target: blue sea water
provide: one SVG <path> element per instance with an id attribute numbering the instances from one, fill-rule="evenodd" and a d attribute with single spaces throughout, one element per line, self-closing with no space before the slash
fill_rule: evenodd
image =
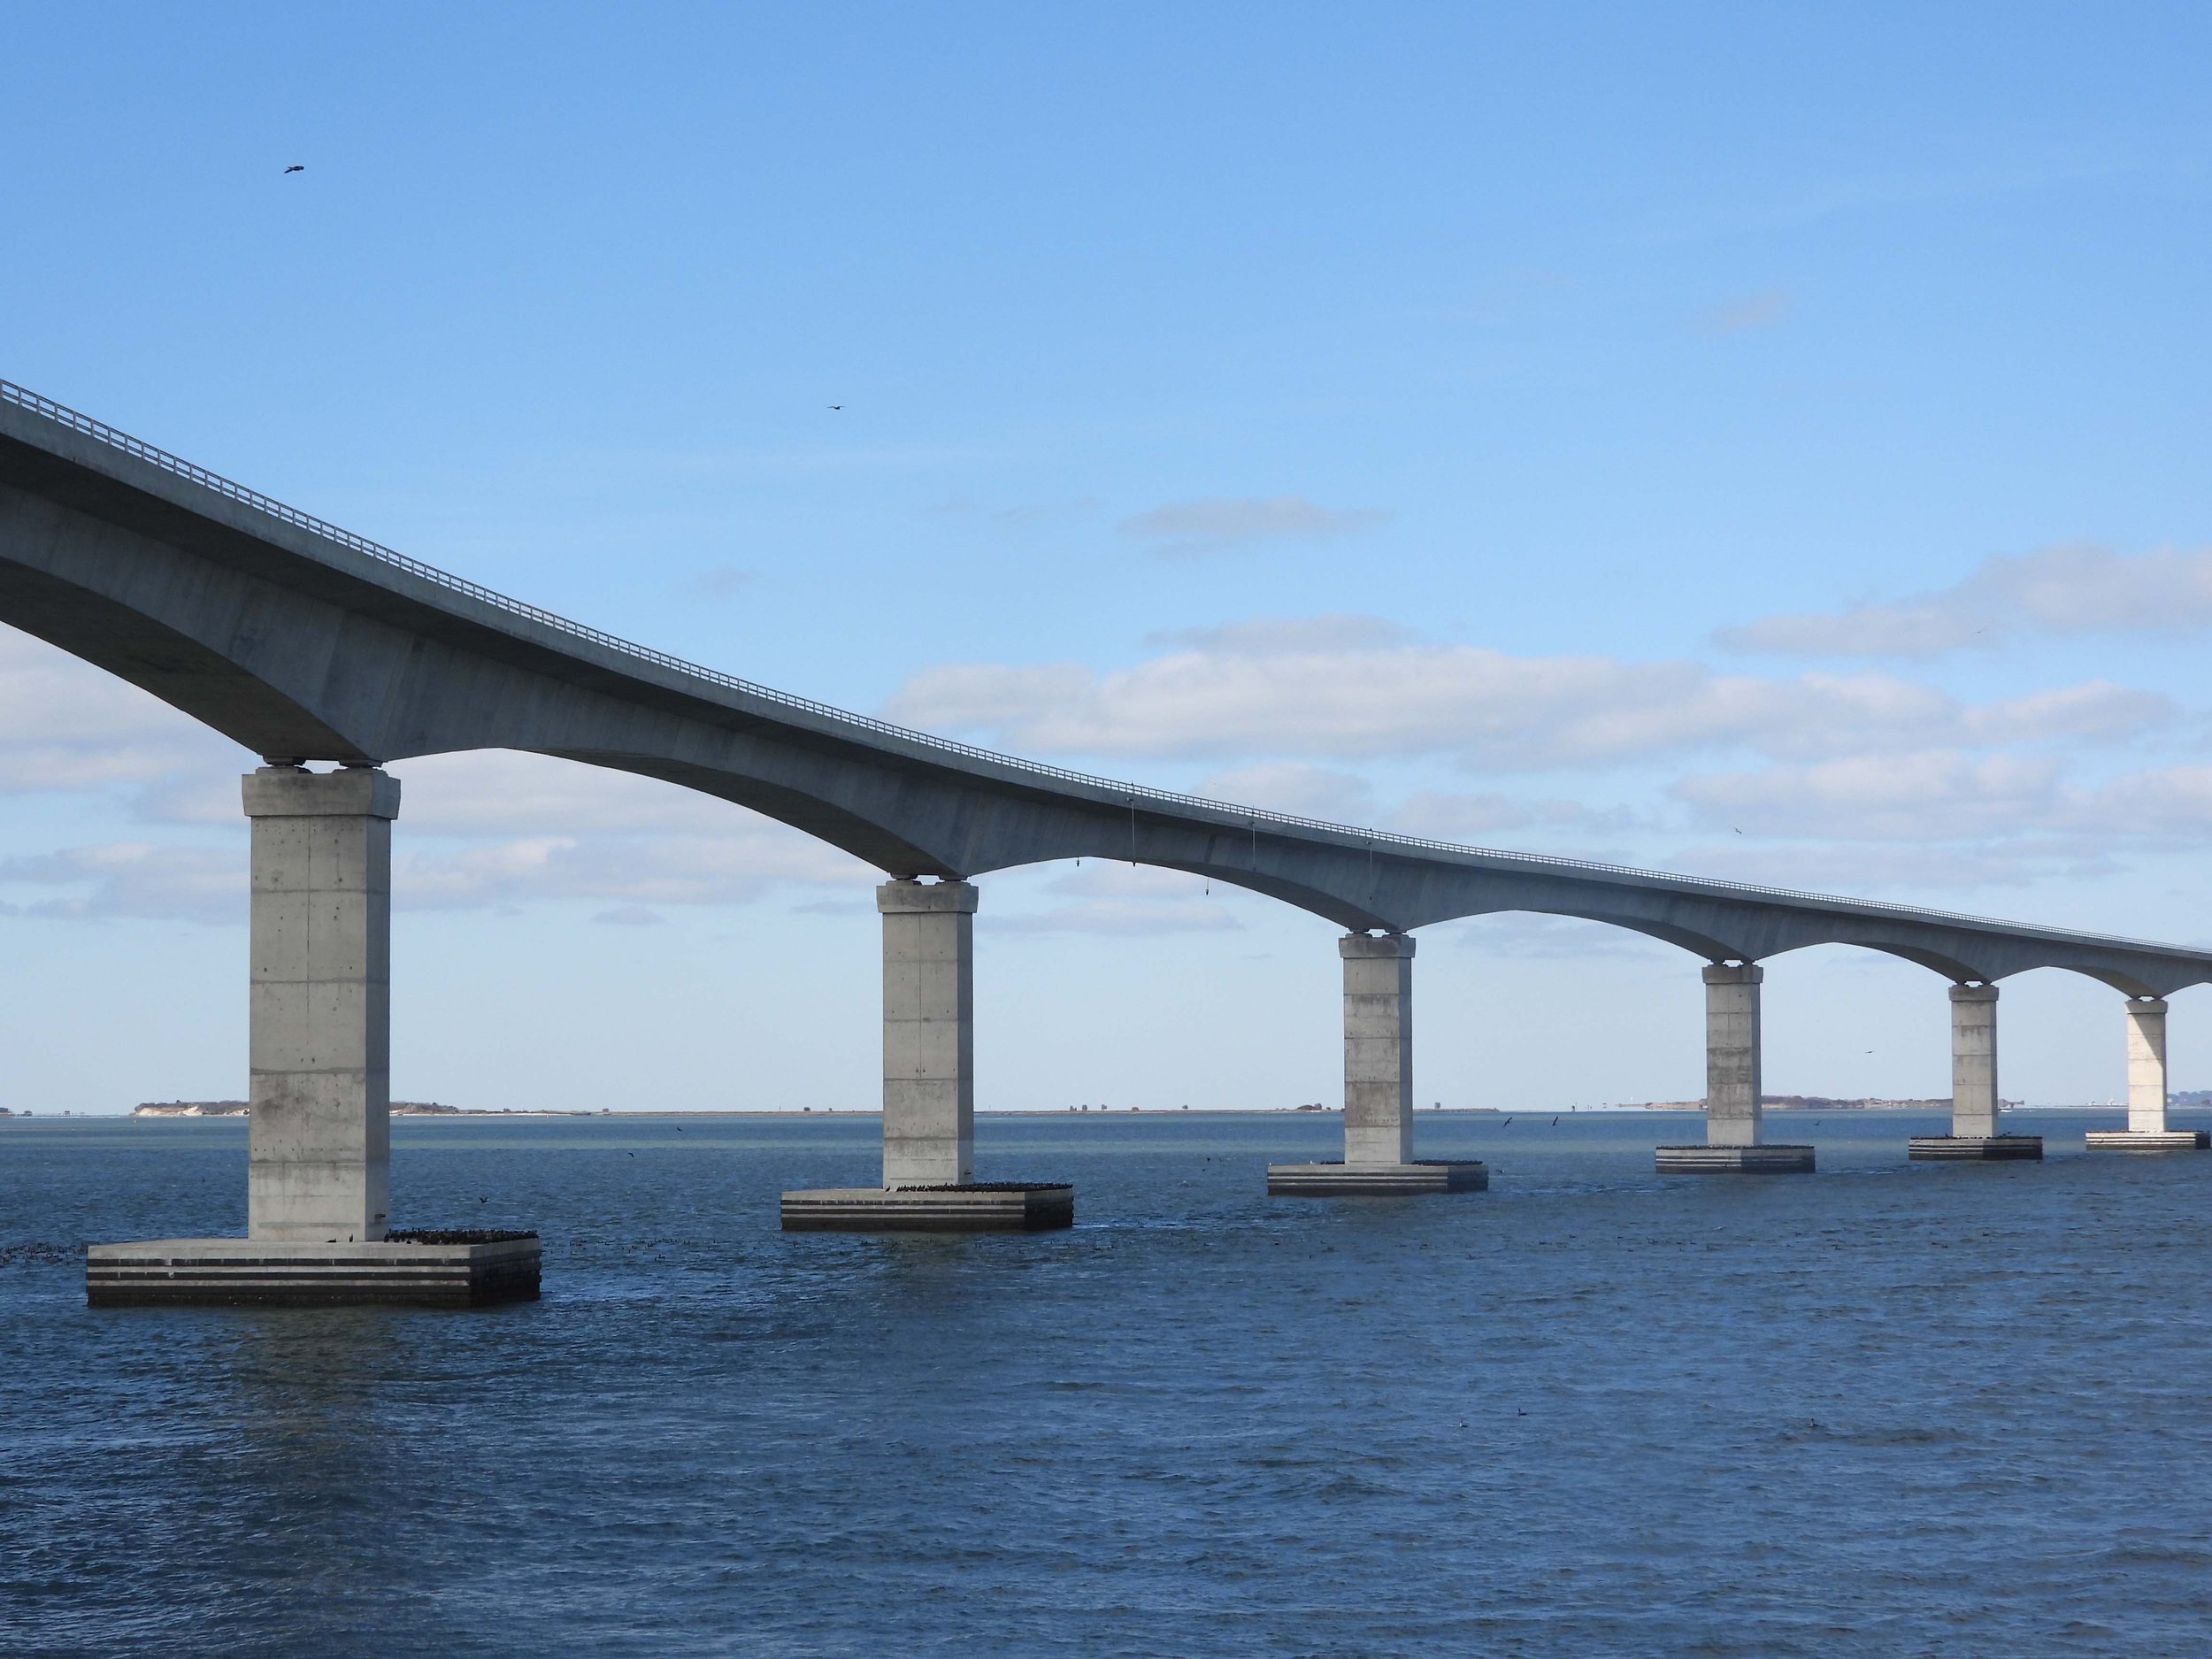
<path id="1" fill-rule="evenodd" d="M 1182 1113 L 985 1119 L 983 1173 L 1076 1181 L 1079 1224 L 1070 1233 L 972 1238 L 782 1235 L 779 1190 L 873 1179 L 872 1118 L 401 1121 L 396 1126 L 396 1221 L 535 1226 L 546 1239 L 545 1300 L 495 1310 L 87 1310 L 75 1247 L 85 1240 L 238 1233 L 244 1220 L 242 1124 L 34 1118 L 0 1124 L 0 1647 L 8 1655 L 856 1655 L 1028 1653 L 1100 1655 L 2201 1655 L 2212 1652 L 2211 1157 L 2085 1156 L 2082 1117 L 2022 1119 L 2050 1138 L 2044 1164 L 1909 1165 L 1904 1141 L 1941 1123 L 1893 1113 L 1779 1120 L 1821 1148 L 1816 1177 L 1656 1178 L 1650 1147 L 1697 1137 L 1694 1118 L 1422 1114 L 1423 1155 L 1486 1157 L 1490 1194 L 1402 1200 L 1268 1200 L 1263 1164 L 1330 1152 L 1336 1119 Z"/>

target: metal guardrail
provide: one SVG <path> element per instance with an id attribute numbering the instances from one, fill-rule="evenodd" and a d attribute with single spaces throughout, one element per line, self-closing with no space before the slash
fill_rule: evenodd
<path id="1" fill-rule="evenodd" d="M 1496 849 L 1365 829 L 1143 787 L 1040 763 L 933 735 L 777 690 L 592 628 L 439 569 L 259 493 L 16 384 L 0 379 L 0 402 L 24 409 L 229 500 L 495 609 L 607 650 L 849 727 L 1047 779 L 1111 793 L 1132 804 L 1146 802 L 1225 814 L 1249 821 L 1356 838 L 1373 847 L 1396 847 L 1676 884 L 1691 890 L 1716 889 L 1747 896 L 1887 912 L 1920 919 L 1962 923 L 2125 948 L 2194 956 L 2204 952 L 2074 930 L 2034 928 L 1993 918 L 1707 878 L 1684 876 L 1559 856 Z"/>

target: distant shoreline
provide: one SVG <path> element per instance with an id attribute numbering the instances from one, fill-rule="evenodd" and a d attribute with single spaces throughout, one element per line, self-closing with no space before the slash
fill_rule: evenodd
<path id="1" fill-rule="evenodd" d="M 429 1120 L 774 1119 L 819 1118 L 880 1118 L 880 1109 L 475 1109 L 400 1102 L 393 1107 L 392 1117 Z M 1340 1119 L 1340 1108 L 1304 1107 L 1067 1109 L 1035 1108 L 977 1109 L 978 1117 L 1048 1118 L 1294 1116 Z M 9 1110 L 0 1107 L 0 1118 L 103 1118 L 172 1121 L 236 1120 L 251 1117 L 243 1102 L 150 1102 L 124 1112 Z M 1701 1114 L 1701 1102 L 1609 1105 L 1578 1109 L 1463 1107 L 1419 1109 L 1417 1118 L 1628 1117 Z M 1823 1101 L 1800 1104 L 1798 1099 L 1763 1102 L 1769 1112 L 1834 1111 L 1858 1114 L 1924 1115 L 1950 1111 L 1949 1101 Z M 2095 1102 L 2068 1105 L 2026 1105 L 2006 1102 L 2006 1113 L 2122 1112 L 2124 1103 Z M 2203 1110 L 2194 1102 L 2175 1101 L 2174 1110 Z"/>

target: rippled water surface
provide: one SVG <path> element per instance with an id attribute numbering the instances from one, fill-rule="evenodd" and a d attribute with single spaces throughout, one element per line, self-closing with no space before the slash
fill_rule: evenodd
<path id="1" fill-rule="evenodd" d="M 2206 1416 L 2212 1157 L 2084 1156 L 2081 1118 L 2034 1118 L 2054 1155 L 2043 1165 L 1909 1166 L 1905 1137 L 1941 1125 L 1898 1114 L 1781 1121 L 1821 1148 L 1817 1177 L 1657 1179 L 1650 1146 L 1696 1137 L 1691 1119 L 1422 1115 L 1423 1154 L 1488 1158 L 1490 1194 L 1407 1200 L 1267 1200 L 1266 1161 L 1327 1153 L 1336 1119 L 1185 1114 L 986 1119 L 982 1172 L 1077 1182 L 1078 1227 L 1028 1237 L 863 1239 L 778 1233 L 778 1190 L 872 1179 L 873 1118 L 399 1122 L 396 1220 L 534 1225 L 546 1239 L 545 1300 L 482 1312 L 86 1310 L 79 1242 L 242 1230 L 243 1125 L 33 1118 L 0 1125 L 0 1653 L 234 1655 L 2177 1655 L 2212 1654 L 2212 1424 Z"/>

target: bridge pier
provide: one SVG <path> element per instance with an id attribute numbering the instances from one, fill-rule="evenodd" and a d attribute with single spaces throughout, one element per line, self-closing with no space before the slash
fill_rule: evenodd
<path id="1" fill-rule="evenodd" d="M 1416 941 L 1405 934 L 1354 933 L 1338 941 L 1343 976 L 1345 1155 L 1341 1163 L 1273 1165 L 1267 1168 L 1267 1191 L 1277 1195 L 1401 1194 L 1486 1189 L 1486 1166 L 1475 1161 L 1417 1161 L 1413 1156 L 1411 970 Z"/>
<path id="2" fill-rule="evenodd" d="M 1811 1146 L 1768 1144 L 1763 1139 L 1763 1071 L 1761 995 L 1763 970 L 1755 964 L 1708 965 L 1701 971 L 1706 991 L 1707 1071 L 1706 1117 L 1707 1141 L 1703 1146 L 1668 1146 L 1656 1148 L 1656 1169 L 1661 1172 L 1810 1172 L 1816 1165 Z"/>
<path id="3" fill-rule="evenodd" d="M 879 885 L 876 896 L 883 928 L 883 1008 L 882 1187 L 783 1193 L 780 1222 L 787 1231 L 1031 1231 L 1072 1225 L 1072 1188 L 1064 1184 L 979 1183 L 973 1179 L 973 924 L 979 889 L 965 880 L 941 880 L 930 886 L 909 879 Z"/>
<path id="4" fill-rule="evenodd" d="M 435 1243 L 388 1239 L 390 831 L 399 809 L 400 782 L 380 770 L 361 767 L 321 773 L 279 763 L 243 778 L 243 808 L 251 823 L 250 936 L 250 1122 L 247 1240 L 180 1240 L 91 1247 L 88 1253 L 88 1299 L 95 1304 L 210 1302 L 491 1302 L 537 1295 L 538 1248 L 534 1235 Z"/>
<path id="5" fill-rule="evenodd" d="M 2166 1001 L 2153 997 L 2131 997 L 2125 1004 L 2128 1093 L 2128 1127 L 2123 1131 L 2089 1131 L 2085 1136 L 2087 1149 L 2135 1152 L 2160 1152 L 2202 1149 L 2212 1144 L 2212 1136 L 2204 1132 L 2176 1131 L 2169 1127 L 2166 1056 Z"/>
<path id="6" fill-rule="evenodd" d="M 1971 1161 L 2039 1160 L 2043 1155 L 2042 1137 L 2000 1133 L 1996 1025 L 1997 987 L 1996 984 L 1955 984 L 1947 989 L 1951 1006 L 1953 1124 L 1950 1135 L 1911 1137 L 1908 1156 L 1914 1161 Z"/>

